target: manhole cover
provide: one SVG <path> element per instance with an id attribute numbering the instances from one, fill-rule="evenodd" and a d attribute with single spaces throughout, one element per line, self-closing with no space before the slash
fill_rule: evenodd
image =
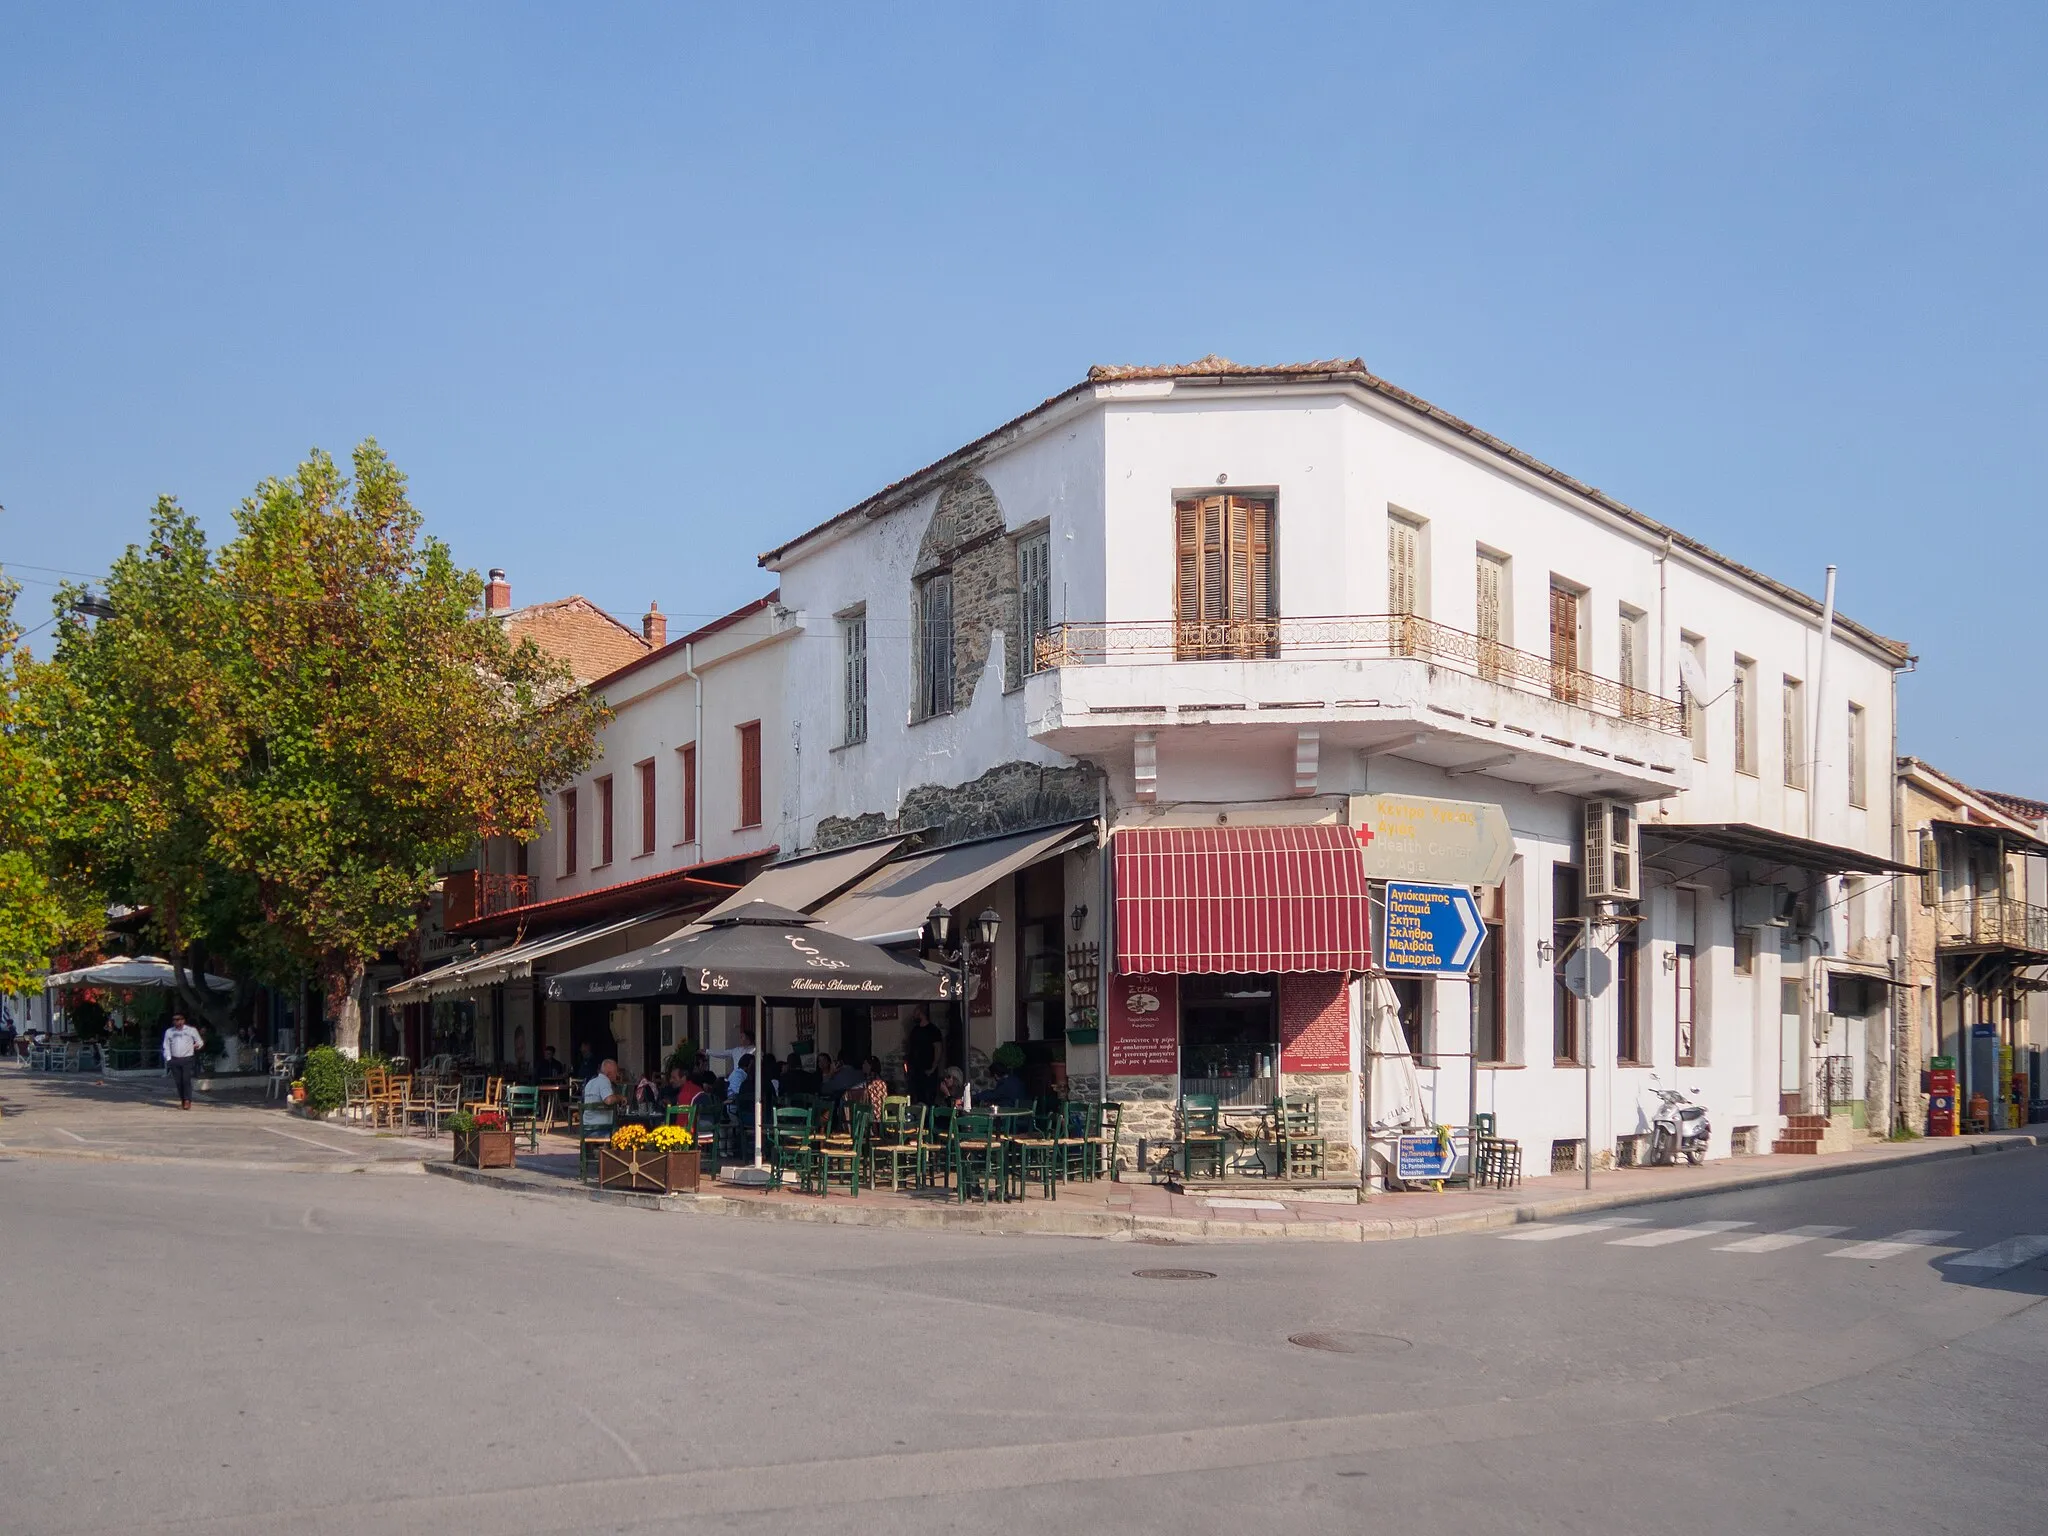
<path id="1" fill-rule="evenodd" d="M 1152 1268 L 1133 1271 L 1134 1277 L 1157 1280 L 1203 1280 L 1215 1278 L 1214 1272 L 1188 1268 Z"/>
<path id="2" fill-rule="evenodd" d="M 1288 1342 L 1300 1347 L 1334 1353 L 1354 1354 L 1396 1353 L 1412 1348 L 1411 1342 L 1398 1336 L 1341 1330 L 1322 1330 L 1289 1335 Z"/>

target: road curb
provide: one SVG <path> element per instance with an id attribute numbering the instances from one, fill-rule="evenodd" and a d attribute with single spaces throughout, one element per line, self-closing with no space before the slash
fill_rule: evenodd
<path id="1" fill-rule="evenodd" d="M 1674 1184 L 1661 1189 L 1583 1193 L 1440 1216 L 1372 1217 L 1331 1221 L 1252 1222 L 1061 1209 L 1056 1204 L 988 1209 L 947 1204 L 918 1207 L 860 1206 L 857 1202 L 804 1204 L 733 1199 L 715 1193 L 667 1196 L 596 1189 L 586 1185 L 434 1162 L 418 1165 L 423 1172 L 464 1183 L 546 1198 L 583 1200 L 681 1214 L 903 1230 L 1124 1239 L 1376 1242 L 1486 1231 L 1623 1206 L 1658 1204 L 1697 1197 L 2039 1147 L 2048 1137 L 2015 1132 L 1941 1147 L 1866 1158 Z"/>

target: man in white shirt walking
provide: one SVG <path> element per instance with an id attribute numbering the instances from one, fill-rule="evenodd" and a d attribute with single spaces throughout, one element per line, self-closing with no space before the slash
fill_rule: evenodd
<path id="1" fill-rule="evenodd" d="M 192 1106 L 193 1082 L 198 1053 L 204 1038 L 187 1020 L 182 1010 L 174 1009 L 171 1014 L 171 1024 L 162 1037 L 162 1051 L 166 1066 L 178 1094 L 181 1108 L 189 1111 Z"/>

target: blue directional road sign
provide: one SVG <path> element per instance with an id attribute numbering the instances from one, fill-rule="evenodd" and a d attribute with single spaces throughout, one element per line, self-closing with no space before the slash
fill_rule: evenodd
<path id="1" fill-rule="evenodd" d="M 1385 885 L 1385 919 L 1383 924 L 1382 963 L 1386 972 L 1465 977 L 1476 963 L 1485 931 L 1475 899 L 1466 887 L 1391 881 Z"/>

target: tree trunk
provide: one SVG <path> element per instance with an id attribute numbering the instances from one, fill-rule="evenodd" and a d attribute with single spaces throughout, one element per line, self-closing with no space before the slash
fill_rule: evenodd
<path id="1" fill-rule="evenodd" d="M 333 1025 L 332 1038 L 335 1047 L 343 1056 L 353 1059 L 362 1054 L 361 994 L 365 970 L 364 960 L 356 956 L 337 953 L 330 956 L 322 977 L 325 995 L 325 1010 Z"/>

